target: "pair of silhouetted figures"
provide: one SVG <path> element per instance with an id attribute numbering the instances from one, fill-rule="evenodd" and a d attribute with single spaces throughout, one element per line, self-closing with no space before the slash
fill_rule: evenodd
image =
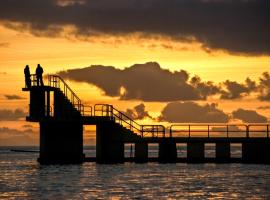
<path id="1" fill-rule="evenodd" d="M 43 76 L 42 78 L 43 72 L 43 68 L 39 65 L 41 64 L 38 64 L 36 70 L 36 75 L 35 73 L 36 78 L 37 86 L 44 86 L 43 81 Z M 29 65 L 26 65 L 25 69 L 24 67 L 25 83 L 27 88 L 30 88 L 31 86 L 31 77 Z"/>

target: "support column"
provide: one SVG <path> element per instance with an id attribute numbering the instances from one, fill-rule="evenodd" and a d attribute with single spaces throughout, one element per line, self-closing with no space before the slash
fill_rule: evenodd
<path id="1" fill-rule="evenodd" d="M 46 94 L 46 116 L 50 116 L 50 91 L 47 91 Z"/>
<path id="2" fill-rule="evenodd" d="M 203 162 L 204 160 L 204 143 L 200 142 L 192 142 L 187 143 L 187 161 L 190 162 Z"/>
<path id="3" fill-rule="evenodd" d="M 114 163 L 123 163 L 124 161 L 124 143 L 122 140 L 121 127 L 117 124 L 113 122 L 109 121 L 105 122 L 102 122 L 98 124 L 97 123 L 96 136 L 96 158 L 98 163 L 109 163 L 107 164 Z"/>
<path id="4" fill-rule="evenodd" d="M 177 154 L 176 143 L 173 139 L 169 138 L 163 138 L 161 142 L 159 142 L 159 158 L 158 156 L 159 162 L 164 163 L 175 163 L 177 159 Z"/>
<path id="5" fill-rule="evenodd" d="M 44 117 L 45 115 L 45 90 L 43 90 L 39 88 L 35 89 L 32 89 L 30 92 L 30 116 L 29 116 L 31 119 L 38 120 Z"/>
<path id="6" fill-rule="evenodd" d="M 254 141 L 243 142 L 242 145 L 242 158 L 243 162 L 248 163 L 270 163 L 270 144 L 269 139 L 265 139 L 267 138 L 264 139 L 260 141 Z"/>
<path id="7" fill-rule="evenodd" d="M 148 143 L 144 142 L 139 142 L 141 143 L 135 143 L 135 162 L 140 163 L 144 163 L 148 161 Z"/>
<path id="8" fill-rule="evenodd" d="M 83 126 L 80 121 L 68 120 L 54 120 L 47 119 L 40 122 L 40 156 L 38 160 L 41 164 L 61 164 L 82 163 L 84 158 L 83 149 Z"/>
<path id="9" fill-rule="evenodd" d="M 216 143 L 216 160 L 219 162 L 228 162 L 230 159 L 230 143 L 228 142 L 223 142 L 219 143 Z"/>

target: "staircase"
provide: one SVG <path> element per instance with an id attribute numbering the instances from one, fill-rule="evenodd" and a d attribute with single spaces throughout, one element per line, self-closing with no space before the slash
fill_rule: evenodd
<path id="1" fill-rule="evenodd" d="M 48 86 L 54 89 L 56 101 L 54 102 L 61 102 L 54 105 L 54 115 L 53 117 L 61 119 L 72 119 L 77 118 L 82 120 L 84 124 L 95 124 L 101 121 L 109 121 L 118 125 L 122 130 L 121 132 L 129 134 L 135 134 L 141 137 L 165 137 L 165 127 L 161 125 L 141 125 L 132 119 L 122 112 L 113 107 L 113 105 L 105 104 L 95 104 L 94 107 L 90 106 L 84 105 L 79 97 L 75 93 L 61 77 L 56 75 L 48 75 Z"/>

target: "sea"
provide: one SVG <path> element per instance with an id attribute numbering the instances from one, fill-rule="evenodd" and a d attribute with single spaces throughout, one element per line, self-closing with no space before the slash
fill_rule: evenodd
<path id="1" fill-rule="evenodd" d="M 270 199 L 270 165 L 236 164 L 188 164 L 184 163 L 170 164 L 148 163 L 144 164 L 126 163 L 122 164 L 104 165 L 91 162 L 87 162 L 77 165 L 41 165 L 37 162 L 38 154 L 38 147 L 0 147 L 0 199 L 51 199 L 55 200 L 68 199 Z M 86 147 L 84 149 L 86 156 L 95 156 L 95 147 Z M 149 152 L 152 156 L 156 156 L 157 152 L 155 147 L 151 147 Z M 126 147 L 125 156 L 132 156 L 132 152 Z M 13 151 L 14 149 L 32 151 L 30 152 L 19 152 Z"/>

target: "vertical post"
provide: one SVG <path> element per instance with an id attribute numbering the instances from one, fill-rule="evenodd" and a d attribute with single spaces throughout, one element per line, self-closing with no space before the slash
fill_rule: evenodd
<path id="1" fill-rule="evenodd" d="M 269 125 L 267 125 L 267 138 L 269 138 Z"/>
<path id="2" fill-rule="evenodd" d="M 47 102 L 46 108 L 46 112 L 47 110 L 46 115 L 47 117 L 50 116 L 50 91 L 45 92 L 47 93 L 47 101 L 46 104 Z"/>
<path id="3" fill-rule="evenodd" d="M 208 139 L 210 136 L 210 134 L 209 131 L 210 133 L 209 128 L 209 124 L 208 126 Z"/>
<path id="4" fill-rule="evenodd" d="M 226 127 L 227 131 L 226 129 L 227 132 L 227 139 L 229 136 L 229 128 L 227 124 Z"/>
<path id="5" fill-rule="evenodd" d="M 190 131 L 191 133 L 190 126 L 189 124 L 189 139 L 190 137 L 190 133 L 191 135 Z"/>
<path id="6" fill-rule="evenodd" d="M 249 125 L 246 125 L 246 137 L 249 138 Z"/>
<path id="7" fill-rule="evenodd" d="M 172 125 L 170 128 L 170 139 L 172 136 Z"/>

